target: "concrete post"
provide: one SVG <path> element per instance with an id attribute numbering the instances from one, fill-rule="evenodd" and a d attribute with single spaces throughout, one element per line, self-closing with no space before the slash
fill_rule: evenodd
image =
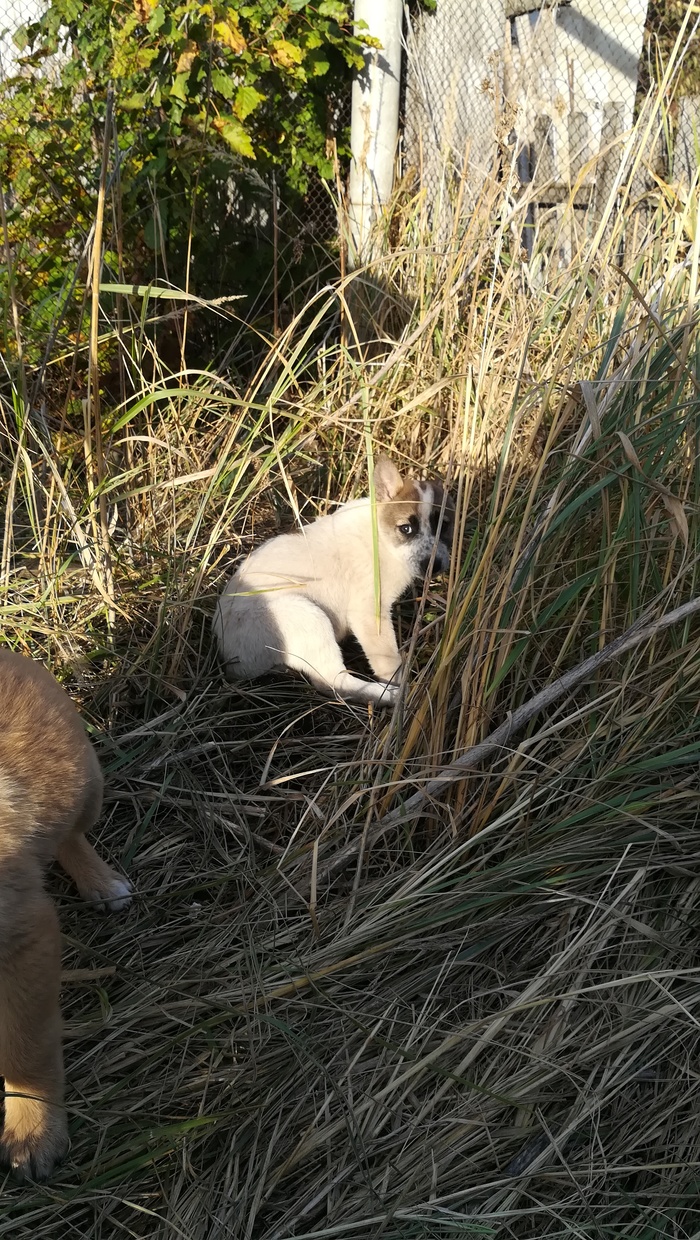
<path id="1" fill-rule="evenodd" d="M 366 48 L 364 68 L 356 74 L 352 89 L 351 141 L 352 156 L 349 183 L 349 200 L 348 204 L 350 231 L 348 260 L 351 267 L 359 265 L 371 258 L 369 239 L 373 224 L 388 201 L 392 191 L 397 147 L 402 48 L 403 0 L 355 0 L 354 12 L 356 31 L 360 36 L 359 23 L 364 20 L 368 28 L 366 32 L 380 41 L 381 48 Z"/>

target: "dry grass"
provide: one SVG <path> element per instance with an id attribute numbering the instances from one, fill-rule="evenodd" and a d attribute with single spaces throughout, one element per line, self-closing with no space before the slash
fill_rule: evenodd
<path id="1" fill-rule="evenodd" d="M 496 759 L 429 797 L 409 816 L 396 809 L 528 699 L 646 614 L 657 616 L 697 595 L 700 518 L 697 186 L 684 204 L 660 188 L 640 211 L 609 212 L 596 235 L 580 236 L 570 269 L 522 259 L 513 238 L 526 207 L 511 201 L 508 178 L 484 187 L 482 204 L 442 254 L 432 249 L 420 202 L 403 203 L 393 250 L 376 273 L 378 349 L 338 345 L 338 288 L 325 289 L 271 349 L 245 391 L 224 376 L 159 374 L 116 410 L 102 402 L 102 450 L 90 419 L 47 425 L 16 393 L 4 403 L 2 486 L 7 515 L 0 599 L 4 642 L 46 661 L 68 685 L 93 730 L 109 782 L 99 847 L 136 881 L 137 905 L 123 920 L 97 917 L 54 875 L 64 931 L 71 1157 L 48 1189 L 4 1187 L 0 1234 L 14 1237 L 363 1237 L 688 1237 L 700 1233 L 698 1078 L 700 1039 L 699 879 L 700 631 L 692 619 L 629 651 L 529 725 Z M 413 652 L 403 705 L 393 719 L 317 698 L 302 682 L 279 678 L 234 690 L 224 684 L 211 650 L 208 618 L 230 560 L 280 523 L 287 525 L 362 487 L 368 440 L 413 465 L 450 474 L 461 514 L 452 574 L 399 616 L 403 646 Z M 628 143 L 620 183 L 630 185 L 639 147 Z"/>

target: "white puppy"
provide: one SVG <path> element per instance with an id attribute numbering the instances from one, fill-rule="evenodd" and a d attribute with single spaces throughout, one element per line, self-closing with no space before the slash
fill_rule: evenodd
<path id="1" fill-rule="evenodd" d="M 250 679 L 284 666 L 302 672 L 318 688 L 347 699 L 386 704 L 395 701 L 401 663 L 390 610 L 413 580 L 423 577 L 432 558 L 437 572 L 448 568 L 455 508 L 439 482 L 404 480 L 390 459 L 380 456 L 374 470 L 380 603 L 377 615 L 371 505 L 369 497 L 349 502 L 297 532 L 281 535 L 261 545 L 241 564 L 219 599 L 214 620 L 214 629 L 229 680 Z M 351 632 L 357 638 L 378 681 L 366 681 L 346 670 L 338 642 Z"/>

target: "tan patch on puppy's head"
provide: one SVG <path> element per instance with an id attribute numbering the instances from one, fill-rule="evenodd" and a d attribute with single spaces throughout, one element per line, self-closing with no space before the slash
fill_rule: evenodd
<path id="1" fill-rule="evenodd" d="M 402 479 L 402 485 L 394 495 L 380 503 L 378 518 L 387 531 L 404 524 L 413 523 L 419 526 L 424 500 L 420 484 L 412 479 Z"/>
<path id="2" fill-rule="evenodd" d="M 454 518 L 454 504 L 441 483 L 402 478 L 396 466 L 386 457 L 380 457 L 377 462 L 374 476 L 380 529 L 385 540 L 394 547 L 396 554 L 407 560 L 414 576 L 421 577 L 431 562 L 438 572 L 448 568 Z"/>
<path id="3" fill-rule="evenodd" d="M 377 504 L 381 506 L 378 519 L 388 528 L 410 520 L 412 515 L 418 515 L 422 499 L 421 484 L 410 478 L 404 479 L 395 465 L 388 456 L 382 455 L 377 460 L 374 470 L 374 487 Z"/>
<path id="4" fill-rule="evenodd" d="M 384 506 L 384 515 L 381 519 L 397 526 L 400 521 L 409 520 L 412 512 L 418 512 L 421 501 L 421 482 L 417 482 L 411 477 L 401 477 L 393 461 L 386 456 L 379 456 L 374 467 L 374 494 L 377 498 L 377 502 Z"/>
<path id="5" fill-rule="evenodd" d="M 394 499 L 404 485 L 404 481 L 398 469 L 388 456 L 382 454 L 376 461 L 374 469 L 374 487 L 376 499 L 378 503 Z"/>

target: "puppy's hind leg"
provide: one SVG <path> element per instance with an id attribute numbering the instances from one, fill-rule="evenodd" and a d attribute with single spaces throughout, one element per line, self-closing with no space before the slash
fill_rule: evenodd
<path id="1" fill-rule="evenodd" d="M 102 804 L 102 776 L 96 758 L 90 750 L 91 775 L 87 785 L 83 807 L 74 827 L 65 837 L 58 849 L 57 859 L 62 867 L 74 881 L 82 898 L 99 909 L 119 912 L 128 908 L 132 897 L 132 887 L 129 881 L 118 874 L 102 860 L 85 837 L 85 833 L 94 826 L 100 815 Z"/>
<path id="2" fill-rule="evenodd" d="M 49 897 L 43 892 L 38 872 L 28 889 L 22 875 L 14 891 L 6 874 L 0 892 L 0 907 L 3 917 L 3 940 L 0 946 L 0 1070 L 5 1082 L 5 1117 L 0 1139 L 0 1165 L 11 1166 L 19 1178 L 46 1179 L 69 1145 L 63 1101 L 64 1079 L 59 1001 L 60 981 L 60 935 L 57 914 Z"/>
<path id="3" fill-rule="evenodd" d="M 99 909 L 114 912 L 121 912 L 129 907 L 132 897 L 132 887 L 130 882 L 119 875 L 99 857 L 95 850 L 82 833 L 74 831 L 68 835 L 58 851 L 58 859 L 60 864 L 73 880 L 82 898 Z"/>
<path id="4" fill-rule="evenodd" d="M 392 706 L 398 693 L 397 687 L 363 679 L 346 670 L 330 619 L 315 603 L 305 598 L 285 596 L 284 607 L 275 613 L 275 625 L 281 644 L 278 662 L 302 673 L 318 688 L 327 693 L 334 693 L 344 699 Z"/>

